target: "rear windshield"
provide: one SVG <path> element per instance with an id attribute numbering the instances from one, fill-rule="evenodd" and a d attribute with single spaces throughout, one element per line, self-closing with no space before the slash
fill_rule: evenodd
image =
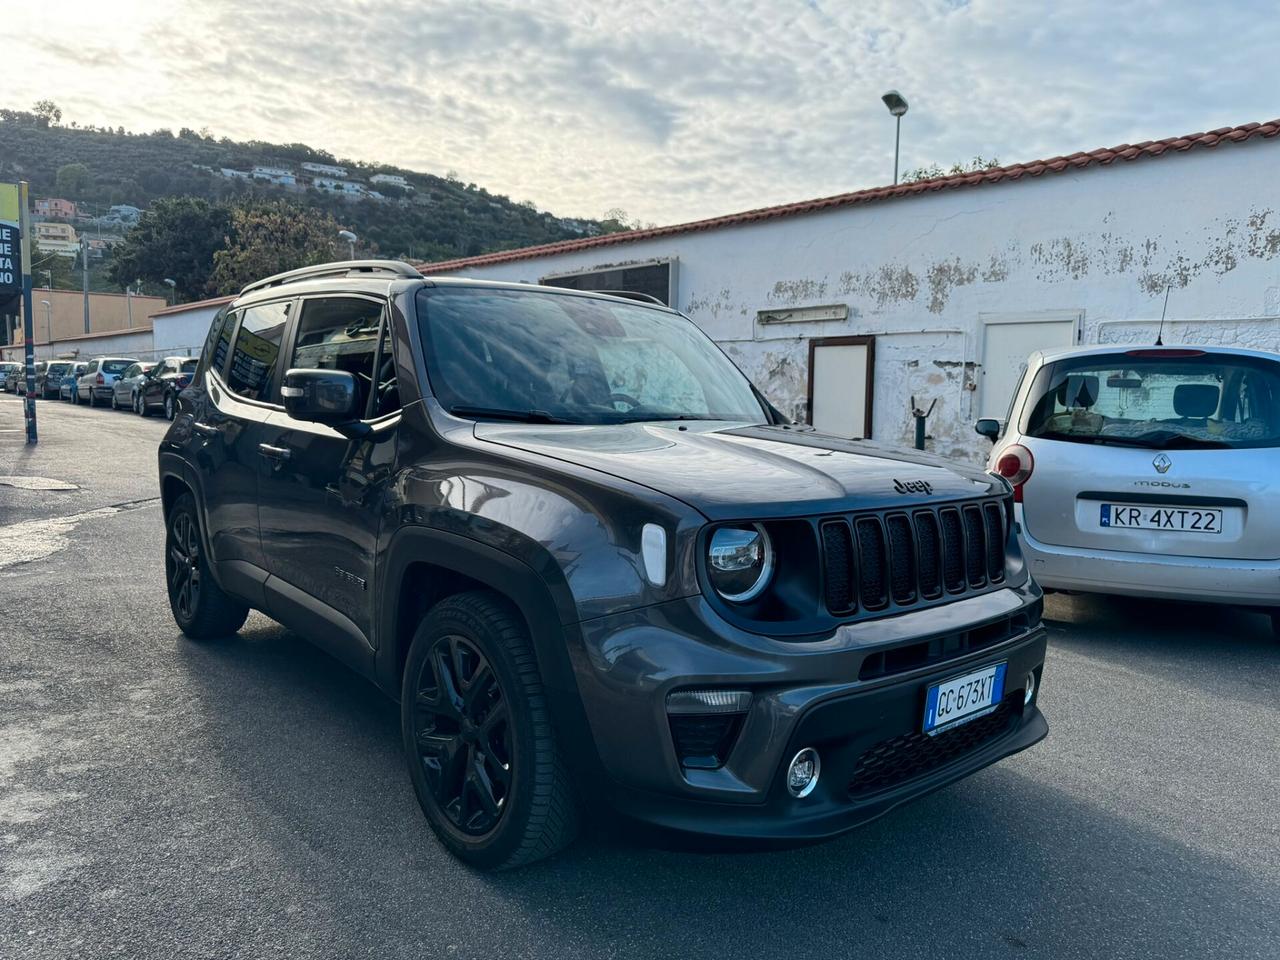
<path id="1" fill-rule="evenodd" d="M 102 372 L 109 374 L 120 374 L 136 361 L 129 359 L 120 359 L 116 360 L 104 360 L 101 365 Z"/>
<path id="2" fill-rule="evenodd" d="M 1073 358 L 1047 365 L 1039 371 L 1030 395 L 1033 402 L 1022 429 L 1026 436 L 1072 442 L 1167 449 L 1180 448 L 1244 448 L 1280 446 L 1280 363 L 1262 359 L 1209 353 L 1148 350 Z"/>
<path id="3" fill-rule="evenodd" d="M 47 369 L 47 374 L 52 375 L 63 375 L 69 371 L 72 365 L 68 363 L 51 363 Z"/>
<path id="4" fill-rule="evenodd" d="M 194 359 L 183 360 L 181 367 L 181 372 L 185 374 L 194 374 L 197 366 L 198 360 Z"/>

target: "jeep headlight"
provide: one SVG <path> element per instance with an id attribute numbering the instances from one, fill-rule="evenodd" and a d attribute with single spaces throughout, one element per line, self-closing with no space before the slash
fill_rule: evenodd
<path id="1" fill-rule="evenodd" d="M 737 603 L 747 602 L 759 596 L 769 584 L 774 570 L 774 555 L 768 535 L 761 525 L 754 524 L 747 526 L 725 526 L 714 530 L 708 545 L 708 568 L 710 582 L 718 594 L 727 601 Z"/>

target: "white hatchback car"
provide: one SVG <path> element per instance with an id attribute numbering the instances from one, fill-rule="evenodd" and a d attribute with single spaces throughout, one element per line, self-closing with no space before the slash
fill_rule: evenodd
<path id="1" fill-rule="evenodd" d="M 1017 527 L 1032 573 L 1045 588 L 1205 601 L 1254 607 L 1270 613 L 1274 630 L 1280 635 L 1280 356 L 1257 351 L 1202 347 L 1127 347 L 1108 346 L 1033 353 L 1012 400 L 1008 421 L 978 420 L 976 430 L 994 441 L 989 467 L 1014 484 Z"/>

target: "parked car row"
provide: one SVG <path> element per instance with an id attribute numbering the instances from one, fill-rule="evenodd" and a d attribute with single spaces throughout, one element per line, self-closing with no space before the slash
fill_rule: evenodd
<path id="1" fill-rule="evenodd" d="M 35 363 L 35 396 L 39 399 L 60 399 L 91 406 L 108 405 L 115 410 L 129 410 L 145 417 L 159 410 L 171 421 L 175 415 L 177 393 L 187 385 L 195 371 L 197 358 L 175 356 L 156 361 L 141 361 L 126 357 L 99 357 L 84 361 L 60 360 L 40 360 Z M 0 390 L 22 395 L 25 388 L 24 364 L 8 361 L 0 364 Z"/>

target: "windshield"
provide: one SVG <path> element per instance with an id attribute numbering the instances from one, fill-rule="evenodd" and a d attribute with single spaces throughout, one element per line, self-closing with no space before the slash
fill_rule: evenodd
<path id="1" fill-rule="evenodd" d="M 462 416 L 572 423 L 604 423 L 672 419 L 704 419 L 761 422 L 767 418 L 747 379 L 701 331 L 683 317 L 657 309 L 562 293 L 437 286 L 420 291 L 418 305 L 431 388 L 444 407 Z"/>
<path id="2" fill-rule="evenodd" d="M 1274 447 L 1280 445 L 1280 363 L 1248 357 L 1187 351 L 1150 349 L 1110 355 L 1081 357 L 1049 364 L 1039 372 L 1030 396 L 1034 399 L 1023 433 L 1031 437 L 1072 442 L 1169 449 Z"/>

